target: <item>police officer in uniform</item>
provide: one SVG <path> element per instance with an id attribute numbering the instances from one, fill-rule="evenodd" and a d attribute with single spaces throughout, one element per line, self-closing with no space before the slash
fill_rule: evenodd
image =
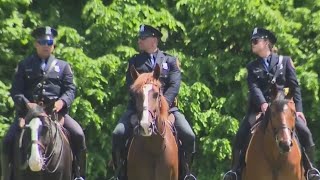
<path id="1" fill-rule="evenodd" d="M 160 80 L 162 84 L 162 91 L 171 109 L 170 110 L 173 114 L 175 118 L 175 126 L 178 132 L 178 137 L 181 139 L 187 165 L 191 166 L 192 157 L 195 152 L 195 135 L 184 116 L 175 105 L 174 101 L 179 91 L 181 80 L 181 73 L 178 66 L 178 62 L 176 58 L 159 50 L 158 48 L 158 44 L 162 35 L 160 31 L 149 25 L 141 25 L 140 27 L 138 43 L 140 53 L 133 56 L 129 61 L 128 69 L 126 75 L 126 84 L 129 89 L 133 82 L 130 72 L 130 67 L 133 65 L 139 73 L 145 73 L 152 72 L 157 62 L 161 68 L 161 73 Z M 114 166 L 118 168 L 120 160 L 126 159 L 125 142 L 132 132 L 132 127 L 130 123 L 130 117 L 135 111 L 135 106 L 132 97 L 126 110 L 120 119 L 113 132 L 113 158 Z"/>
<path id="2" fill-rule="evenodd" d="M 275 83 L 277 87 L 281 87 L 283 88 L 288 87 L 293 96 L 293 99 L 295 103 L 297 120 L 296 121 L 296 128 L 300 142 L 311 162 L 314 163 L 315 153 L 315 144 L 313 140 L 311 132 L 306 124 L 306 119 L 303 113 L 302 98 L 299 84 L 297 80 L 294 64 L 289 56 L 282 56 L 282 65 L 276 66 L 279 62 L 280 56 L 273 52 L 273 45 L 276 43 L 277 39 L 271 31 L 263 28 L 255 28 L 252 33 L 251 42 L 252 52 L 258 56 L 256 60 L 248 64 L 247 67 L 248 74 L 247 79 L 249 90 L 249 106 L 247 114 L 242 122 L 236 135 L 233 150 L 232 168 L 226 175 L 227 179 L 236 173 L 240 176 L 240 164 L 243 164 L 243 158 L 240 158 L 240 151 L 243 157 L 244 157 L 246 142 L 247 144 L 251 126 L 250 122 L 254 122 L 257 113 L 266 111 L 271 100 L 271 92 L 270 85 L 273 78 L 276 73 L 278 67 L 279 67 Z M 310 180 L 312 177 L 318 179 L 319 177 L 319 172 L 314 167 L 308 175 Z M 307 171 L 310 164 L 304 163 Z"/>
<path id="3" fill-rule="evenodd" d="M 73 74 L 69 64 L 62 60 L 55 58 L 52 54 L 55 42 L 55 36 L 57 36 L 57 31 L 49 26 L 37 28 L 32 33 L 32 35 L 35 39 L 34 45 L 36 50 L 36 53 L 19 62 L 12 84 L 11 96 L 14 101 L 16 109 L 16 118 L 3 140 L 3 155 L 1 159 L 2 161 L 2 177 L 4 180 L 8 180 L 10 173 L 10 166 L 12 158 L 14 136 L 20 130 L 19 123 L 24 122 L 24 118 L 27 112 L 27 107 L 31 107 L 36 103 L 44 103 L 44 105 L 52 104 L 53 109 L 58 113 L 60 117 L 64 117 L 64 127 L 70 132 L 72 149 L 75 155 L 77 164 L 80 169 L 80 176 L 78 180 L 85 178 L 86 148 L 84 132 L 78 123 L 68 115 L 68 111 L 75 97 L 76 86 L 73 82 Z"/>

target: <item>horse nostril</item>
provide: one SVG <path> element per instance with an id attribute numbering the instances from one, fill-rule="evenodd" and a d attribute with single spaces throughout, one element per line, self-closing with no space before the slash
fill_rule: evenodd
<path id="1" fill-rule="evenodd" d="M 288 141 L 282 141 L 280 142 L 279 143 L 279 148 L 280 148 L 282 153 L 286 153 L 290 151 L 290 147 L 292 147 L 291 143 L 292 144 L 291 140 L 290 142 Z"/>

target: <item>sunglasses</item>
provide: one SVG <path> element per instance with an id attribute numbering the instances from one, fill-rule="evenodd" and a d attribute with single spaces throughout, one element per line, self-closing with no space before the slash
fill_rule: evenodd
<path id="1" fill-rule="evenodd" d="M 54 40 L 49 40 L 43 39 L 41 40 L 36 40 L 38 41 L 36 42 L 42 46 L 49 45 L 47 46 L 52 46 L 54 44 Z"/>
<path id="2" fill-rule="evenodd" d="M 251 43 L 255 45 L 259 43 L 259 42 L 263 40 L 262 38 L 253 38 L 255 39 L 251 39 Z"/>

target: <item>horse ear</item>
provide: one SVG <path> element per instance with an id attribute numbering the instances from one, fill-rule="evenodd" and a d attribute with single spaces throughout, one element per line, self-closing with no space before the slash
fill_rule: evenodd
<path id="1" fill-rule="evenodd" d="M 161 72 L 159 64 L 156 64 L 156 65 L 153 72 L 153 77 L 158 80 L 160 77 L 160 70 Z"/>
<path id="2" fill-rule="evenodd" d="M 131 77 L 132 77 L 134 81 L 138 78 L 140 74 L 137 72 L 133 64 L 132 66 L 131 64 L 130 69 Z"/>

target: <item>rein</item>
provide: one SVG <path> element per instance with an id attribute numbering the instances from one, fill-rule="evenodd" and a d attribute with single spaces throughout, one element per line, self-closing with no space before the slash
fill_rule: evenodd
<path id="1" fill-rule="evenodd" d="M 50 141 L 52 145 L 52 149 L 50 153 L 48 153 L 49 151 L 48 144 L 47 148 L 44 149 L 43 157 L 44 161 L 43 170 L 45 170 L 50 173 L 54 173 L 58 168 L 61 162 L 62 158 L 63 148 L 64 142 L 62 136 L 63 138 L 62 132 L 59 128 L 57 122 L 49 118 L 50 126 L 51 127 L 52 126 L 52 122 L 54 122 L 55 129 L 55 136 L 52 138 L 49 139 L 51 139 Z M 58 162 L 57 162 L 55 167 L 51 170 L 48 166 L 52 160 L 52 159 L 56 153 L 55 148 L 57 144 L 58 134 L 60 138 L 62 144 L 60 145 L 59 154 L 59 158 Z M 50 127 L 50 137 L 52 136 L 52 130 Z M 50 154 L 46 157 L 45 156 L 46 154 Z"/>

